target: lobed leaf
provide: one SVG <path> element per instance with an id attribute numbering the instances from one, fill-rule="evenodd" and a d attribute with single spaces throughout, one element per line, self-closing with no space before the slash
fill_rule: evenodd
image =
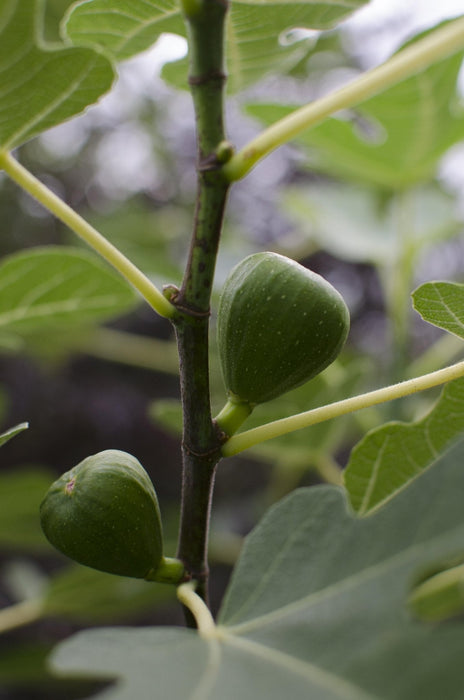
<path id="1" fill-rule="evenodd" d="M 464 638 L 463 624 L 447 625 L 420 623 L 408 614 L 407 602 L 410 589 L 420 573 L 441 562 L 464 552 L 464 521 L 462 507 L 464 442 L 458 443 L 437 464 L 371 519 L 360 519 L 349 513 L 342 489 L 325 486 L 298 490 L 271 509 L 247 540 L 224 601 L 216 630 L 206 639 L 191 631 L 164 627 L 156 629 L 105 629 L 82 632 L 61 644 L 53 656 L 53 666 L 62 674 L 119 678 L 118 683 L 96 696 L 106 700 L 122 700 L 132 696 L 142 700 L 172 700 L 182 697 L 192 700 L 269 700 L 290 697 L 294 700 L 408 700 L 461 699 L 464 673 L 461 661 Z"/>
<path id="2" fill-rule="evenodd" d="M 432 466 L 437 459 L 464 431 L 464 379 L 458 379 L 446 385 L 442 391 L 440 398 L 431 411 L 423 418 L 413 423 L 391 422 L 369 432 L 352 450 L 348 464 L 344 473 L 344 482 L 348 492 L 351 505 L 356 513 L 361 516 L 369 514 L 392 498 L 425 470 Z"/>
<path id="3" fill-rule="evenodd" d="M 26 2 L 22 0 L 4 0 L 0 5 L 0 148 L 10 150 L 40 133 L 78 114 L 95 102 L 112 87 L 114 76 L 112 65 L 106 57 L 90 48 L 75 48 L 58 44 L 46 44 L 42 36 L 43 1 L 37 0 Z"/>
<path id="4" fill-rule="evenodd" d="M 448 282 L 442 282 L 438 281 L 424 284 L 414 291 L 412 295 L 414 308 L 419 312 L 423 319 L 436 326 L 448 331 L 461 338 L 464 338 L 464 285 Z"/>
<path id="5" fill-rule="evenodd" d="M 307 27 L 313 29 L 328 29 L 365 4 L 368 0 L 318 0 L 308 3 L 301 0 L 234 0 L 230 5 L 227 23 L 226 65 L 230 78 L 229 89 L 234 92 L 257 80 L 267 73 L 286 70 L 297 62 L 306 50 L 305 42 L 284 46 L 278 41 L 281 33 L 294 27 Z M 75 44 L 90 43 L 95 44 L 110 52 L 117 60 L 122 60 L 150 47 L 164 31 L 185 36 L 186 32 L 178 0 L 85 0 L 76 5 L 69 15 L 66 25 L 67 34 Z M 167 66 L 165 75 L 172 78 L 177 85 L 187 88 L 187 60 Z"/>
<path id="6" fill-rule="evenodd" d="M 55 328 L 79 323 L 101 321 L 130 310 L 136 304 L 136 297 L 131 288 L 93 254 L 77 249 L 50 246 L 21 252 L 4 258 L 0 266 L 0 331 L 19 333 L 30 332 L 47 324 Z"/>

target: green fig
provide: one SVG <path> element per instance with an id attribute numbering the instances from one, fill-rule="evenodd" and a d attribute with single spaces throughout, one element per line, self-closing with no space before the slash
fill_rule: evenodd
<path id="1" fill-rule="evenodd" d="M 334 361 L 344 345 L 349 329 L 349 311 L 339 292 L 325 279 L 294 261 L 279 254 L 264 252 L 250 255 L 235 267 L 226 281 L 221 295 L 218 312 L 218 344 L 223 376 L 230 402 L 247 406 L 251 409 L 254 405 L 269 401 L 311 379 Z"/>
<path id="2" fill-rule="evenodd" d="M 146 471 L 134 456 L 118 450 L 106 450 L 85 459 L 72 469 L 65 473 L 52 484 L 40 507 L 41 525 L 48 540 L 60 551 L 81 564 L 106 572 L 137 578 L 149 578 L 159 567 L 163 560 L 162 526 L 157 498 L 153 485 Z"/>

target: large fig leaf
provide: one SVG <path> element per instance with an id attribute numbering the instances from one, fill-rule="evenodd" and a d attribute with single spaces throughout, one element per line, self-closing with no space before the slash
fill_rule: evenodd
<path id="1" fill-rule="evenodd" d="M 50 246 L 17 253 L 3 259 L 0 269 L 0 332 L 23 334 L 45 326 L 61 327 L 79 323 L 100 321 L 127 311 L 135 306 L 136 298 L 131 288 L 93 254 L 77 249 Z"/>
<path id="2" fill-rule="evenodd" d="M 460 442 L 409 488 L 369 519 L 359 519 L 349 512 L 342 489 L 324 486 L 298 490 L 271 509 L 248 539 L 232 579 L 219 616 L 219 626 L 205 639 L 192 631 L 172 628 L 105 629 L 82 632 L 59 646 L 52 663 L 61 673 L 119 679 L 116 685 L 95 696 L 107 700 L 126 700 L 131 696 L 143 700 L 173 700 L 181 697 L 193 700 L 278 700 L 287 697 L 297 700 L 412 700 L 461 699 L 464 680 L 464 667 L 461 662 L 464 645 L 463 623 L 428 625 L 412 618 L 406 602 L 411 588 L 424 571 L 464 552 L 464 519 L 462 505 L 464 444 Z"/>
<path id="3" fill-rule="evenodd" d="M 114 77 L 112 65 L 105 56 L 89 48 L 75 48 L 59 44 L 46 44 L 42 36 L 43 2 L 39 0 L 3 0 L 0 4 L 0 148 L 10 150 L 47 129 L 60 123 L 81 112 L 88 106 L 94 103 L 111 87 Z"/>
<path id="4" fill-rule="evenodd" d="M 279 41 L 279 34 L 294 27 L 307 27 L 313 29 L 325 29 L 329 28 L 366 3 L 368 0 L 317 0 L 313 3 L 300 0 L 234 0 L 230 5 L 227 26 L 226 60 L 230 91 L 236 91 L 255 81 L 267 73 L 287 69 L 298 61 L 305 49 L 299 44 L 282 45 Z M 118 59 L 127 58 L 149 47 L 165 31 L 185 36 L 185 28 L 178 0 L 85 0 L 72 9 L 67 22 L 66 31 L 74 43 L 94 43 L 108 50 Z M 175 82 L 187 87 L 187 70 L 185 60 L 179 70 L 176 66 L 165 72 L 168 77 L 173 77 Z"/>
<path id="5" fill-rule="evenodd" d="M 358 105 L 355 114 L 329 119 L 302 134 L 297 140 L 308 148 L 310 168 L 340 177 L 395 190 L 428 180 L 435 172 L 438 161 L 447 149 L 464 137 L 464 115 L 457 105 L 456 83 L 463 57 L 462 52 L 435 64 Z M 296 108 L 281 105 L 251 105 L 248 112 L 270 125 Z"/>

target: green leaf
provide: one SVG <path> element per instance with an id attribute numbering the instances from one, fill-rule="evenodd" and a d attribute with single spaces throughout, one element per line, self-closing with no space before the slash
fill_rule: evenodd
<path id="1" fill-rule="evenodd" d="M 189 226 L 190 220 L 180 206 L 175 208 L 165 207 L 156 210 L 139 201 L 133 200 L 104 215 L 98 215 L 91 211 L 84 217 L 108 240 L 151 278 L 158 280 L 163 283 L 181 283 L 183 273 L 179 252 L 185 246 L 185 231 Z"/>
<path id="2" fill-rule="evenodd" d="M 0 680 L 3 689 L 6 687 L 22 687 L 30 685 L 36 685 L 45 681 L 51 682 L 52 679 L 49 674 L 46 664 L 47 657 L 50 653 L 50 646 L 43 643 L 27 643 L 22 645 L 13 643 L 3 650 L 0 659 Z"/>
<path id="3" fill-rule="evenodd" d="M 54 477 L 49 471 L 37 468 L 29 468 L 14 472 L 7 472 L 0 474 L 0 547 L 14 550 L 38 551 L 38 549 L 50 551 L 50 547 L 40 528 L 39 506 Z"/>
<path id="4" fill-rule="evenodd" d="M 439 622 L 456 616 L 464 612 L 464 565 L 460 564 L 440 571 L 420 582 L 413 590 L 409 599 L 409 605 L 412 612 L 421 620 L 433 622 Z"/>
<path id="5" fill-rule="evenodd" d="M 12 438 L 28 428 L 29 426 L 27 422 L 25 422 L 15 426 L 0 434 L 0 446 L 5 444 L 7 442 Z"/>
<path id="6" fill-rule="evenodd" d="M 464 667 L 461 662 L 464 639 L 464 626 L 420 624 L 408 614 L 407 602 L 413 579 L 430 566 L 464 551 L 464 521 L 462 505 L 464 444 L 460 443 L 401 495 L 370 519 L 359 519 L 349 513 L 342 489 L 323 487 L 298 490 L 270 510 L 246 542 L 219 615 L 219 627 L 206 639 L 191 631 L 164 627 L 157 629 L 107 629 L 84 632 L 61 644 L 53 658 L 53 666 L 63 674 L 85 674 L 119 678 L 119 683 L 98 696 L 107 700 L 126 700 L 129 696 L 142 700 L 188 698 L 198 700 L 281 700 L 284 696 L 296 700 L 425 700 L 460 700 L 464 681 Z"/>
<path id="7" fill-rule="evenodd" d="M 93 254 L 77 249 L 50 246 L 17 253 L 5 258 L 0 266 L 0 330 L 18 333 L 31 332 L 47 324 L 55 328 L 72 324 L 101 321 L 125 312 L 134 307 L 136 300 L 133 290 Z"/>
<path id="8" fill-rule="evenodd" d="M 425 470 L 432 466 L 439 457 L 464 431 L 464 379 L 458 379 L 446 385 L 442 391 L 440 398 L 431 411 L 421 419 L 413 423 L 391 422 L 371 431 L 353 448 L 344 476 L 344 482 L 348 492 L 351 504 L 356 513 L 361 516 L 368 514 L 392 498 Z"/>
<path id="9" fill-rule="evenodd" d="M 464 114 L 456 106 L 458 101 L 456 84 L 463 57 L 462 53 L 433 64 L 424 71 L 399 83 L 379 94 L 359 104 L 354 112 L 329 119 L 305 132 L 298 138 L 298 142 L 308 148 L 310 168 L 332 175 L 394 190 L 402 189 L 430 179 L 435 173 L 438 161 L 447 149 L 464 137 Z M 271 124 L 292 112 L 295 108 L 279 105 L 251 105 L 247 111 L 267 124 Z"/>
<path id="10" fill-rule="evenodd" d="M 296 246 L 301 240 L 315 242 L 322 249 L 343 260 L 372 263 L 384 267 L 398 258 L 399 252 L 398 247 L 403 244 L 398 235 L 398 207 L 400 203 L 397 197 L 391 197 L 387 203 L 380 198 L 378 190 L 342 183 L 331 183 L 324 185 L 313 183 L 304 187 L 291 187 L 286 190 L 283 199 L 283 206 L 286 214 L 295 225 L 296 232 L 293 237 L 298 236 Z M 462 225 L 456 220 L 452 198 L 431 185 L 416 190 L 408 197 L 408 213 L 410 217 L 410 226 L 408 244 L 411 252 L 423 250 L 425 246 L 448 239 L 461 232 Z M 340 210 L 344 213 L 342 226 L 340 220 Z"/>
<path id="11" fill-rule="evenodd" d="M 448 282 L 431 282 L 422 285 L 412 293 L 414 308 L 419 312 L 423 319 L 436 326 L 452 333 L 461 338 L 464 338 L 464 285 Z"/>
<path id="12" fill-rule="evenodd" d="M 284 46 L 279 41 L 280 33 L 295 27 L 307 27 L 313 29 L 328 29 L 365 4 L 368 0 L 320 0 L 308 3 L 295 0 L 233 0 L 230 6 L 227 22 L 226 66 L 230 76 L 229 89 L 234 92 L 254 82 L 267 73 L 285 71 L 298 62 L 307 49 L 304 42 Z M 69 16 L 66 27 L 68 35 L 74 43 L 93 43 L 109 51 L 119 60 L 127 58 L 150 47 L 164 31 L 185 36 L 186 32 L 180 9 L 180 3 L 176 0 L 114 0 L 91 0 L 78 3 Z M 187 63 L 184 59 L 179 65 L 170 64 L 166 72 L 177 83 L 187 87 Z"/>
<path id="13" fill-rule="evenodd" d="M 352 451 L 344 476 L 352 507 L 360 515 L 368 514 L 389 500 L 432 465 L 437 459 L 464 430 L 464 379 L 457 379 L 444 387 L 440 399 L 427 415 L 413 423 L 392 422 L 370 431 Z M 425 320 L 464 339 L 464 285 L 447 282 L 429 282 L 420 287 L 413 293 L 414 307 Z"/>
<path id="14" fill-rule="evenodd" d="M 146 581 L 111 575 L 82 566 L 71 566 L 51 579 L 44 598 L 43 616 L 59 616 L 63 618 L 94 623 L 105 621 L 123 620 L 147 610 L 151 611 L 171 601 L 175 601 L 175 590 L 173 586 L 152 583 Z"/>
<path id="15" fill-rule="evenodd" d="M 60 25 L 63 19 L 65 12 L 73 5 L 75 0 L 45 0 L 45 11 L 43 31 L 44 31 L 44 37 L 46 41 L 57 41 L 61 40 L 61 36 Z"/>
<path id="16" fill-rule="evenodd" d="M 153 401 L 149 408 L 149 415 L 157 424 L 161 426 L 172 435 L 176 437 L 182 434 L 183 417 L 182 416 L 182 405 L 180 400 L 171 398 L 167 398 Z"/>
<path id="17" fill-rule="evenodd" d="M 64 28 L 68 37 L 76 44 L 90 44 L 99 46 L 119 60 L 126 59 L 149 48 L 163 32 L 185 35 L 185 26 L 179 0 L 85 0 L 74 5 L 65 22 Z"/>
<path id="18" fill-rule="evenodd" d="M 90 48 L 77 48 L 56 44 L 46 44 L 41 35 L 44 3 L 39 0 L 4 0 L 0 6 L 0 147 L 10 150 L 47 129 L 60 123 L 81 112 L 88 106 L 94 103 L 111 88 L 114 76 L 111 64 L 105 56 Z"/>

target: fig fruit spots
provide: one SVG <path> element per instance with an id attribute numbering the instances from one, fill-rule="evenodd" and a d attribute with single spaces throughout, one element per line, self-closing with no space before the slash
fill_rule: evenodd
<path id="1" fill-rule="evenodd" d="M 148 474 L 136 458 L 129 454 L 118 450 L 106 450 L 85 459 L 72 469 L 64 474 L 52 484 L 40 507 L 41 525 L 48 540 L 60 551 L 77 562 L 102 571 L 137 578 L 146 578 L 152 570 L 158 568 L 163 558 L 162 530 L 160 514 L 156 493 Z"/>
<path id="2" fill-rule="evenodd" d="M 276 253 L 264 252 L 250 255 L 235 267 L 226 281 L 221 295 L 218 312 L 218 341 L 223 377 L 230 400 L 252 406 L 273 399 L 307 381 L 319 373 L 335 360 L 345 342 L 349 329 L 349 313 L 343 298 L 335 288 L 322 277 L 290 259 Z"/>

